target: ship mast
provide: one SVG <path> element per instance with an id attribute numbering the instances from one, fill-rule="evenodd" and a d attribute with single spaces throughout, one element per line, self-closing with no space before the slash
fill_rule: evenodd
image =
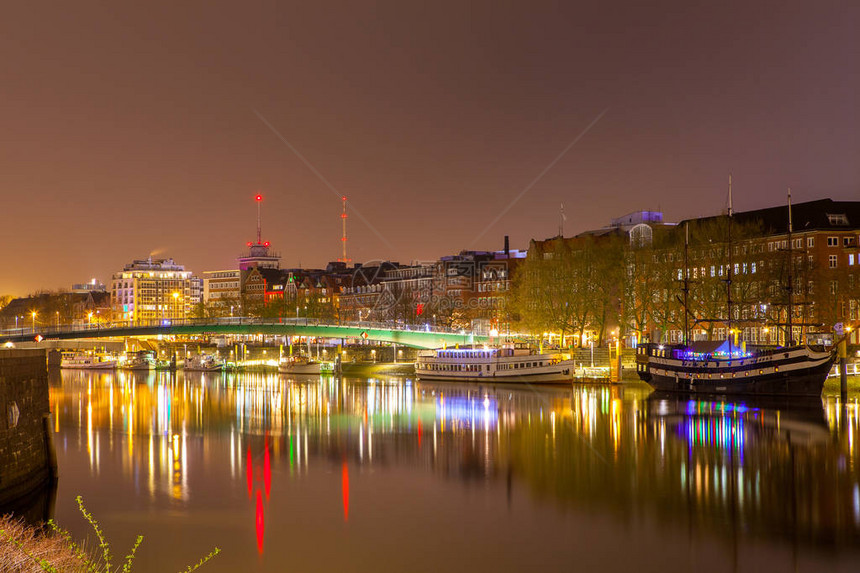
<path id="1" fill-rule="evenodd" d="M 792 216 L 791 189 L 788 187 L 788 255 L 789 259 L 788 264 L 788 275 L 786 288 L 788 297 L 787 312 L 787 331 L 786 342 L 788 346 L 794 346 L 792 321 L 793 307 L 793 252 L 792 235 L 793 229 Z"/>
<path id="2" fill-rule="evenodd" d="M 685 222 L 684 262 L 683 303 L 684 307 L 683 311 L 684 317 L 683 343 L 686 347 L 689 343 L 688 306 L 689 280 L 688 252 L 689 238 L 689 222 Z"/>
<path id="3" fill-rule="evenodd" d="M 732 250 L 733 246 L 732 239 L 732 221 L 733 215 L 732 192 L 732 177 L 729 173 L 728 196 L 728 269 L 726 282 L 727 296 L 727 308 L 728 314 L 727 321 L 727 325 L 729 345 L 729 355 L 731 359 L 732 353 L 732 295 L 731 288 L 733 276 L 733 263 Z"/>

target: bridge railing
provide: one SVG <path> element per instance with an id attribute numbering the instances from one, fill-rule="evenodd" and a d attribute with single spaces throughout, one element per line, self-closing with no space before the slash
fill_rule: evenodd
<path id="1" fill-rule="evenodd" d="M 118 321 L 89 323 L 70 325 L 23 326 L 16 328 L 0 330 L 0 336 L 13 337 L 42 336 L 49 339 L 52 335 L 75 333 L 106 332 L 113 330 L 145 328 L 166 328 L 188 326 L 192 327 L 223 326 L 235 325 L 240 326 L 273 326 L 282 325 L 315 326 L 362 329 L 393 330 L 411 332 L 426 332 L 469 335 L 471 331 L 427 324 L 416 325 L 391 322 L 359 321 L 355 322 L 331 321 L 312 318 L 268 318 L 246 317 L 219 317 L 209 318 L 165 319 L 143 321 Z"/>

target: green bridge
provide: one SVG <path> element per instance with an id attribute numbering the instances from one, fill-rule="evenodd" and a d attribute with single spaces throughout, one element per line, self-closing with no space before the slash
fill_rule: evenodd
<path id="1" fill-rule="evenodd" d="M 0 344 L 23 342 L 31 342 L 35 340 L 92 339 L 156 336 L 219 335 L 256 335 L 301 336 L 335 339 L 358 338 L 425 349 L 439 348 L 445 346 L 488 343 L 491 337 L 464 331 L 386 325 L 382 323 L 331 323 L 310 319 L 282 319 L 221 318 L 213 319 L 168 320 L 145 324 L 109 324 L 23 328 L 0 331 Z"/>

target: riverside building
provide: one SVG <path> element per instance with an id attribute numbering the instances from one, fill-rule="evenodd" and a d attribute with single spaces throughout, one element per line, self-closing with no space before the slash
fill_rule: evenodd
<path id="1" fill-rule="evenodd" d="M 192 308 L 200 300 L 200 280 L 172 259 L 149 259 L 135 260 L 125 266 L 123 270 L 114 274 L 111 281 L 111 304 L 114 320 L 132 323 L 140 323 L 187 318 Z"/>

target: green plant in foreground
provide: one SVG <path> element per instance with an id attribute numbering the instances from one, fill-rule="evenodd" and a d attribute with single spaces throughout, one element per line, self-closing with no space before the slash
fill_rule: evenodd
<path id="1" fill-rule="evenodd" d="M 91 573 L 130 573 L 133 565 L 137 550 L 143 541 L 143 536 L 139 534 L 129 552 L 125 557 L 121 567 L 112 568 L 112 559 L 110 547 L 98 522 L 90 512 L 84 506 L 82 496 L 76 498 L 80 512 L 93 529 L 99 542 L 98 549 L 101 553 L 94 558 L 79 544 L 73 540 L 70 533 L 66 530 L 59 527 L 52 519 L 47 523 L 50 527 L 62 540 L 63 548 L 75 558 L 80 566 L 75 568 Z M 6 539 L 37 565 L 43 571 L 50 573 L 64 573 L 65 568 L 61 570 L 47 559 L 33 553 L 24 542 L 15 539 L 4 530 L 0 528 L 0 541 Z M 179 573 L 193 573 L 221 552 L 217 546 L 209 554 L 201 558 L 197 563 L 190 565 Z"/>

